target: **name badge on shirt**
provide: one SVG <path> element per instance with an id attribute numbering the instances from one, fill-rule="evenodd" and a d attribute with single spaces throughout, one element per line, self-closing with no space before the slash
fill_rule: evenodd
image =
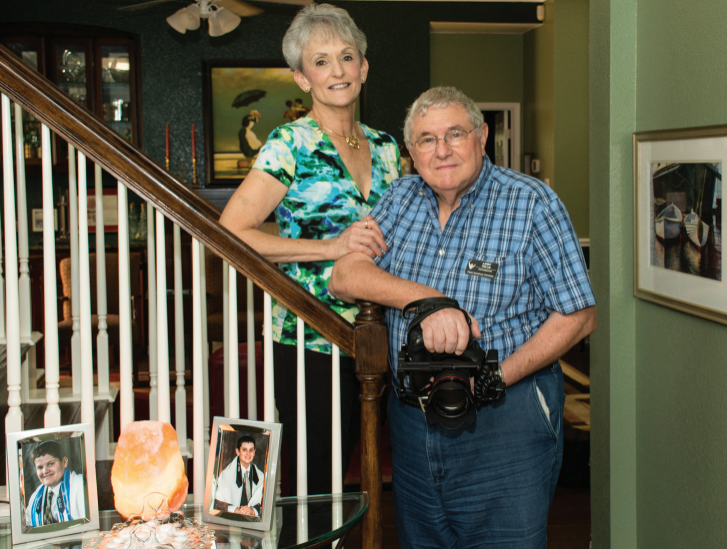
<path id="1" fill-rule="evenodd" d="M 496 263 L 472 259 L 467 261 L 466 274 L 474 276 L 485 277 L 490 279 L 494 279 L 500 266 Z"/>

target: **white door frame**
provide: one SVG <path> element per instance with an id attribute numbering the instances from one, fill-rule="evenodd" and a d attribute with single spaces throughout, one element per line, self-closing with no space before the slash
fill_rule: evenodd
<path id="1" fill-rule="evenodd" d="M 475 104 L 482 111 L 509 111 L 511 114 L 511 120 L 512 168 L 520 173 L 521 170 L 521 123 L 520 118 L 521 108 L 520 103 L 514 102 L 504 102 L 500 103 L 488 102 L 479 102 Z M 494 133 L 494 127 L 489 130 Z"/>

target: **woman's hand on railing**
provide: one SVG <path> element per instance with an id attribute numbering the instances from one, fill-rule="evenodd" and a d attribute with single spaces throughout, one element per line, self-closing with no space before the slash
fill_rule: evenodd
<path id="1" fill-rule="evenodd" d="M 371 215 L 364 219 L 353 223 L 338 236 L 324 241 L 330 245 L 329 259 L 336 260 L 344 256 L 354 252 L 362 253 L 372 258 L 381 257 L 388 251 L 382 232 L 378 225 Z"/>

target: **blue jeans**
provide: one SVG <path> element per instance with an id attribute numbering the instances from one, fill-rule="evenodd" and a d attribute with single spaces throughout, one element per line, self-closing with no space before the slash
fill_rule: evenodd
<path id="1" fill-rule="evenodd" d="M 478 413 L 475 425 L 455 431 L 428 424 L 422 411 L 400 402 L 392 392 L 389 402 L 388 415 L 391 427 L 393 455 L 393 481 L 396 521 L 401 548 L 425 548 L 448 549 L 482 548 L 545 549 L 547 518 L 562 462 L 563 439 L 562 434 L 564 394 L 561 366 L 556 363 L 508 388 L 506 397 L 495 405 L 482 408 Z"/>

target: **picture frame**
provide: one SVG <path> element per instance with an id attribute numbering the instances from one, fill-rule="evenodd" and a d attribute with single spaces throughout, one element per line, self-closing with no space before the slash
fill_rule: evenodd
<path id="1" fill-rule="evenodd" d="M 99 519 L 95 469 L 94 436 L 92 424 L 84 423 L 51 428 L 7 433 L 8 496 L 10 503 L 12 540 L 13 544 L 39 541 L 99 529 Z M 56 523 L 46 524 L 48 512 Z M 49 488 L 53 488 L 52 495 L 48 498 Z"/>
<path id="2" fill-rule="evenodd" d="M 103 188 L 103 198 L 104 232 L 118 232 L 118 188 Z M 96 222 L 96 204 L 95 189 L 89 188 L 87 191 L 87 202 L 88 230 L 95 233 L 97 231 Z"/>
<path id="3" fill-rule="evenodd" d="M 274 509 L 275 487 L 277 481 L 281 442 L 282 424 L 220 417 L 215 417 L 211 437 L 203 509 L 203 521 L 253 530 L 270 531 Z M 247 493 L 243 494 L 243 487 L 247 485 Z M 242 473 L 246 468 L 249 476 Z"/>
<path id="4" fill-rule="evenodd" d="M 31 232 L 43 232 L 43 208 L 35 209 L 31 209 Z M 53 210 L 54 218 L 54 230 L 58 232 L 58 227 L 57 210 L 55 209 Z"/>
<path id="5" fill-rule="evenodd" d="M 716 322 L 727 325 L 727 292 L 724 285 L 724 267 L 721 258 L 721 232 L 725 219 L 722 203 L 722 175 L 727 157 L 727 125 L 706 127 L 642 132 L 635 133 L 633 138 L 634 162 L 634 296 L 638 298 Z"/>
<path id="6" fill-rule="evenodd" d="M 205 60 L 203 64 L 203 89 L 206 183 L 210 185 L 237 187 L 249 172 L 260 149 L 271 132 L 277 127 L 306 115 L 312 107 L 311 96 L 303 92 L 294 80 L 292 71 L 283 60 Z M 365 85 L 357 102 L 356 119 L 360 119 L 365 107 Z"/>

